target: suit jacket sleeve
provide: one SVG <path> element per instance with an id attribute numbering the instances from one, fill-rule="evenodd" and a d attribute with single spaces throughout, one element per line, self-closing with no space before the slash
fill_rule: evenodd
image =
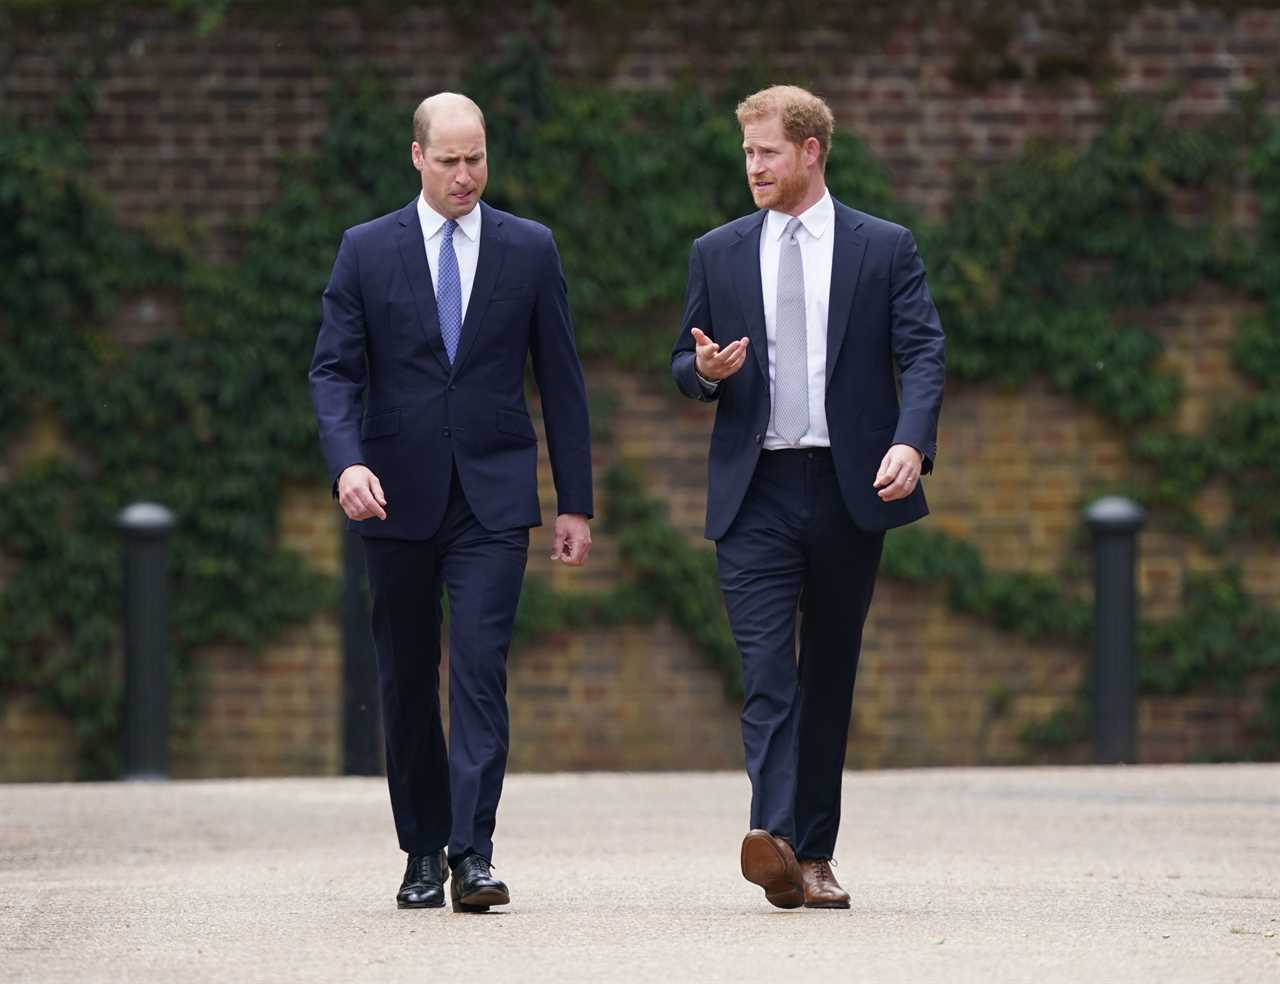
<path id="1" fill-rule="evenodd" d="M 353 464 L 362 463 L 360 428 L 367 372 L 365 345 L 366 325 L 360 283 L 357 249 L 348 231 L 343 237 L 329 282 L 322 295 L 322 319 L 309 376 L 322 447 L 331 480 L 335 482 L 344 469 Z"/>
<path id="2" fill-rule="evenodd" d="M 942 402 L 944 378 L 944 337 L 940 319 L 929 293 L 924 266 L 911 232 L 903 229 L 895 246 L 891 280 L 891 325 L 893 353 L 900 369 L 901 403 L 898 424 L 892 441 L 916 448 L 923 454 L 922 474 L 930 472 L 937 452 L 937 426 Z"/>
<path id="3" fill-rule="evenodd" d="M 593 516 L 590 431 L 586 389 L 582 368 L 576 349 L 565 280 L 554 238 L 548 235 L 545 246 L 545 259 L 539 282 L 530 342 L 533 372 L 540 392 L 548 449 L 557 495 L 557 513 Z"/>
<path id="4" fill-rule="evenodd" d="M 707 402 L 719 398 L 720 387 L 707 387 L 698 378 L 696 371 L 696 349 L 691 332 L 692 327 L 697 327 L 715 341 L 714 328 L 710 316 L 706 278 L 699 246 L 696 240 L 691 249 L 690 264 L 680 333 L 673 348 L 671 359 L 671 371 L 678 388 L 685 395 L 696 400 Z"/>

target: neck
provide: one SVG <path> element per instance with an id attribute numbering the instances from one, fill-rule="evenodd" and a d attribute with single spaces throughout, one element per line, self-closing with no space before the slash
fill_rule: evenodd
<path id="1" fill-rule="evenodd" d="M 776 210 L 796 217 L 801 215 L 822 199 L 826 191 L 824 176 L 819 174 L 815 180 L 811 182 L 803 197 L 792 205 Z"/>

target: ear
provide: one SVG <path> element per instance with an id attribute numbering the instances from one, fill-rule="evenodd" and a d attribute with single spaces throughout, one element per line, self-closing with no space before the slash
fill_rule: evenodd
<path id="1" fill-rule="evenodd" d="M 414 168 L 421 172 L 425 165 L 425 161 L 423 151 L 420 145 L 415 140 L 411 144 L 411 158 Z"/>
<path id="2" fill-rule="evenodd" d="M 811 166 L 816 166 L 821 158 L 821 149 L 818 140 L 813 137 L 808 137 L 804 142 L 802 146 L 802 152 L 806 165 Z"/>

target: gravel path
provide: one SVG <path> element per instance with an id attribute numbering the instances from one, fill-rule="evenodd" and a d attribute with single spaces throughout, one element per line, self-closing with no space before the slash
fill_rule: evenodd
<path id="1" fill-rule="evenodd" d="M 510 884 L 514 902 L 499 913 L 475 917 L 442 910 L 397 911 L 393 897 L 404 865 L 392 835 L 386 789 L 380 779 L 307 779 L 0 786 L 0 980 L 17 982 L 378 981 L 755 981 L 1054 982 L 1095 981 L 1280 982 L 1280 765 L 918 771 L 848 773 L 836 874 L 854 898 L 850 911 L 774 910 L 736 870 L 748 794 L 744 776 L 723 773 L 523 775 L 509 776 L 499 819 L 495 871 Z"/>

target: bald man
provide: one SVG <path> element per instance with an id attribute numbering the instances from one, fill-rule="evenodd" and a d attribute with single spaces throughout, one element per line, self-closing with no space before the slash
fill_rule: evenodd
<path id="1" fill-rule="evenodd" d="M 558 502 L 552 558 L 569 566 L 582 566 L 590 549 L 591 457 L 586 395 L 557 248 L 548 228 L 493 208 L 481 201 L 487 179 L 485 122 L 480 108 L 465 96 L 445 92 L 424 100 L 413 116 L 412 164 L 421 177 L 421 192 L 403 208 L 345 231 L 322 303 L 322 319 L 309 376 L 320 435 L 336 498 L 366 547 L 391 802 L 399 843 L 409 860 L 396 902 L 402 908 L 442 907 L 447 879 L 454 912 L 476 912 L 510 902 L 508 887 L 491 874 L 492 838 L 507 758 L 506 658 L 528 553 L 529 528 L 542 522 L 537 492 L 537 439 L 525 398 L 525 365 L 530 359 L 538 387 Z M 445 743 L 438 690 L 443 591 L 450 609 L 449 744 Z"/>

